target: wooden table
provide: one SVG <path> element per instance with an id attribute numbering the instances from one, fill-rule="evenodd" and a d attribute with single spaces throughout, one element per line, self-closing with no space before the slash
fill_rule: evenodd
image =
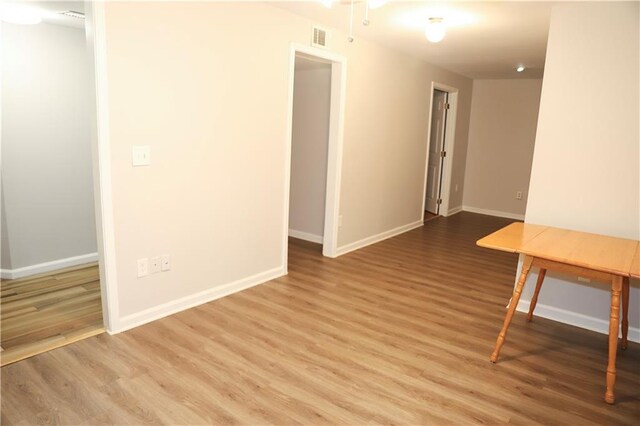
<path id="1" fill-rule="evenodd" d="M 615 368 L 618 336 L 618 328 L 620 324 L 620 298 L 622 294 L 622 349 L 627 349 L 629 290 L 629 277 L 640 277 L 640 241 L 631 240 L 516 222 L 477 241 L 478 246 L 524 255 L 522 271 L 516 285 L 505 319 L 490 360 L 495 363 L 506 338 L 507 331 L 519 301 L 526 280 L 532 267 L 540 268 L 535 290 L 526 320 L 531 321 L 538 297 L 547 269 L 587 278 L 611 285 L 611 304 L 609 334 L 609 356 L 606 377 L 605 401 L 611 404 L 615 402 L 614 389 L 616 374 Z"/>

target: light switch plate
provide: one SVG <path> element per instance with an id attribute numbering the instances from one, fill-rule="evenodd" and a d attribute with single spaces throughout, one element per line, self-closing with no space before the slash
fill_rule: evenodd
<path id="1" fill-rule="evenodd" d="M 137 277 L 140 278 L 148 275 L 149 274 L 148 259 L 146 258 L 142 258 L 137 260 Z"/>
<path id="2" fill-rule="evenodd" d="M 132 166 L 136 167 L 139 166 L 146 166 L 151 164 L 150 146 L 146 145 L 142 146 L 138 145 L 139 146 L 132 146 Z"/>

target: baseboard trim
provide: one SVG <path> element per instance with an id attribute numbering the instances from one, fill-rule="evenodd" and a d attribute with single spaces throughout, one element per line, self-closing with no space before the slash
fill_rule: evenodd
<path id="1" fill-rule="evenodd" d="M 424 221 L 420 220 L 415 222 L 392 229 L 360 240 L 337 248 L 336 253 L 336 257 L 373 244 L 409 231 L 424 225 Z"/>
<path id="2" fill-rule="evenodd" d="M 127 315 L 119 319 L 117 329 L 108 332 L 110 334 L 116 334 L 145 324 L 179 312 L 229 295 L 263 283 L 287 274 L 285 268 L 281 266 L 276 268 L 263 272 L 226 284 L 156 306 L 133 314 Z"/>
<path id="3" fill-rule="evenodd" d="M 449 209 L 445 215 L 442 216 L 448 217 L 456 214 L 464 210 L 462 206 L 459 206 L 454 208 Z"/>
<path id="4" fill-rule="evenodd" d="M 609 321 L 581 314 L 555 307 L 538 303 L 535 309 L 534 316 L 545 318 L 608 335 L 609 331 Z M 628 341 L 640 342 L 640 328 L 630 326 L 628 332 Z M 522 300 L 518 303 L 517 311 L 527 313 L 530 305 L 530 301 Z"/>
<path id="5" fill-rule="evenodd" d="M 15 279 L 27 277 L 33 275 L 49 272 L 61 269 L 98 261 L 98 253 L 88 253 L 90 254 L 81 255 L 38 264 L 20 268 L 12 269 L 0 269 L 0 277 L 4 279 Z"/>
<path id="6" fill-rule="evenodd" d="M 311 242 L 316 243 L 322 244 L 323 242 L 323 238 L 322 236 L 291 229 L 288 230 L 288 235 L 291 237 Z"/>
<path id="7" fill-rule="evenodd" d="M 525 216 L 521 214 L 517 214 L 513 213 L 494 210 L 484 209 L 463 205 L 461 208 L 461 210 L 468 212 L 481 214 L 493 216 L 513 219 L 520 220 L 524 220 Z"/>

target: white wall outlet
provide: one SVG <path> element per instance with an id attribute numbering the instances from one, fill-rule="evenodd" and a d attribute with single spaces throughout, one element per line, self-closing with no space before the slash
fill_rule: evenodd
<path id="1" fill-rule="evenodd" d="M 523 194 L 523 192 L 521 191 L 517 191 L 516 194 L 516 199 L 518 200 L 522 200 Z"/>
<path id="2" fill-rule="evenodd" d="M 148 275 L 149 273 L 149 266 L 148 259 L 146 258 L 142 258 L 137 260 L 137 277 L 140 278 Z"/>
<path id="3" fill-rule="evenodd" d="M 338 227 L 341 227 L 342 225 L 343 220 L 343 216 L 341 215 L 339 215 L 338 218 Z"/>
<path id="4" fill-rule="evenodd" d="M 591 279 L 583 277 L 578 276 L 577 280 L 581 282 L 590 283 L 591 281 Z"/>
<path id="5" fill-rule="evenodd" d="M 169 255 L 163 255 L 161 258 L 161 269 L 164 273 L 164 271 L 169 271 L 171 268 L 171 256 Z"/>
<path id="6" fill-rule="evenodd" d="M 150 273 L 157 273 L 161 271 L 161 258 L 159 257 L 154 257 L 150 259 Z"/>
<path id="7" fill-rule="evenodd" d="M 142 146 L 132 146 L 132 166 L 136 167 L 139 166 L 146 166 L 151 164 L 150 146 L 146 145 Z"/>

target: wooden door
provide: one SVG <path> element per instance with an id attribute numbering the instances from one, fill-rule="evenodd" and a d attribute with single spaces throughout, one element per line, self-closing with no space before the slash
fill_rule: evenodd
<path id="1" fill-rule="evenodd" d="M 433 99 L 433 107 L 431 121 L 431 126 L 427 172 L 426 198 L 425 209 L 430 212 L 435 214 L 439 214 L 439 205 L 442 169 L 444 150 L 444 143 L 448 94 L 435 89 Z"/>

